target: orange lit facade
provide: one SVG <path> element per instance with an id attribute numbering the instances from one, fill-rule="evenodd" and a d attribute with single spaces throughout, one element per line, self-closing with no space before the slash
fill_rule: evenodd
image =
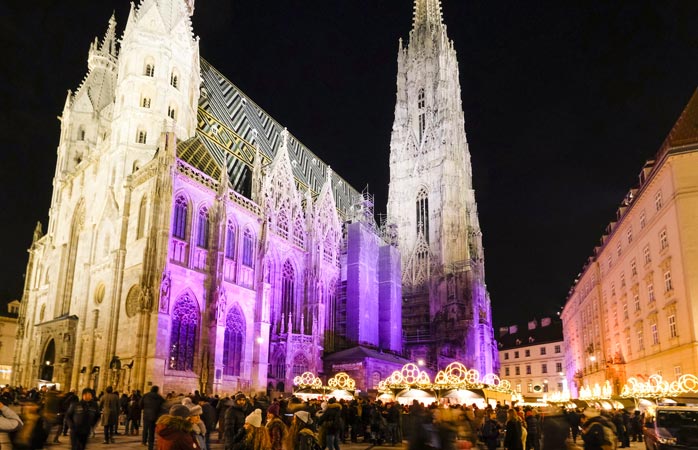
<path id="1" fill-rule="evenodd" d="M 616 396 L 629 376 L 644 380 L 651 374 L 659 374 L 671 382 L 684 373 L 698 373 L 698 235 L 698 90 L 692 98 L 654 159 L 647 162 L 640 173 L 639 186 L 630 190 L 617 211 L 616 221 L 609 224 L 599 246 L 595 248 L 571 290 L 561 316 L 564 324 L 565 370 L 572 397 L 576 396 L 580 388 L 609 380 Z"/>

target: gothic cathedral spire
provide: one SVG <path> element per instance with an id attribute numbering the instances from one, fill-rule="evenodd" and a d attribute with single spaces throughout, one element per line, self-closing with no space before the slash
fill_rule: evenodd
<path id="1" fill-rule="evenodd" d="M 435 367 L 457 360 L 484 373 L 495 372 L 497 363 L 491 321 L 490 302 L 484 279 L 484 261 L 468 145 L 466 137 L 456 52 L 443 24 L 440 0 L 415 0 L 413 24 L 408 45 L 399 44 L 395 116 L 391 139 L 388 211 L 389 221 L 397 226 L 399 247 L 402 257 L 404 306 L 403 311 L 403 327 L 406 337 L 406 346 L 413 358 L 422 358 Z"/>

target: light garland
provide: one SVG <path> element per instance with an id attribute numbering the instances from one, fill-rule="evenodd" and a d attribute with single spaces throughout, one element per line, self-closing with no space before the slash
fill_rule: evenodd
<path id="1" fill-rule="evenodd" d="M 579 400 L 606 400 L 611 399 L 613 392 L 611 384 L 609 380 L 606 380 L 603 386 L 601 386 L 596 382 L 592 389 L 588 386 L 580 387 L 579 394 Z"/>
<path id="2" fill-rule="evenodd" d="M 310 372 L 305 372 L 298 376 L 294 377 L 293 382 L 294 385 L 302 389 L 309 388 L 319 389 L 322 388 L 322 380 Z"/>
<path id="3" fill-rule="evenodd" d="M 350 391 L 354 391 L 356 385 L 355 381 L 349 375 L 344 372 L 337 373 L 333 378 L 328 380 L 328 386 L 333 389 Z"/>
<path id="4" fill-rule="evenodd" d="M 621 397 L 630 398 L 651 398 L 653 399 L 665 397 L 675 397 L 690 393 L 698 393 L 698 377 L 692 374 L 685 374 L 680 376 L 678 380 L 671 382 L 664 380 L 661 375 L 654 374 L 649 377 L 647 381 L 643 382 L 633 377 L 629 378 L 621 391 Z"/>

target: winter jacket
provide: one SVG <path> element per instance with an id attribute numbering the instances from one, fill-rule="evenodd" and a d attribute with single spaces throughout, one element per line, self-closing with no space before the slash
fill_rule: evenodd
<path id="1" fill-rule="evenodd" d="M 174 416 L 168 414 L 160 417 L 157 422 L 155 432 L 157 439 L 157 450 L 189 450 L 202 449 L 194 438 L 192 432 L 192 423 L 185 418 Z"/>
<path id="2" fill-rule="evenodd" d="M 116 425 L 117 423 L 120 410 L 120 400 L 118 395 L 114 393 L 105 393 L 100 401 L 100 407 L 102 411 L 102 417 L 101 426 L 107 426 Z"/>
<path id="3" fill-rule="evenodd" d="M 522 433 L 522 423 L 518 420 L 509 420 L 506 425 L 506 433 L 503 445 L 508 450 L 523 450 Z"/>
<path id="4" fill-rule="evenodd" d="M 166 400 L 156 392 L 149 392 L 142 397 L 140 401 L 140 406 L 143 411 L 143 421 L 153 421 L 157 419 L 162 413 L 162 406 Z"/>
<path id="5" fill-rule="evenodd" d="M 270 437 L 271 445 L 272 450 L 282 450 L 284 441 L 286 437 L 287 431 L 287 427 L 280 418 L 274 417 L 271 421 L 267 422 L 266 427 Z"/>
<path id="6" fill-rule="evenodd" d="M 88 401 L 81 400 L 72 404 L 66 413 L 65 419 L 72 433 L 79 434 L 89 434 L 99 419 L 99 407 L 96 401 L 92 400 Z"/>
<path id="7" fill-rule="evenodd" d="M 224 434 L 225 446 L 225 450 L 232 450 L 232 443 L 234 438 L 238 432 L 243 426 L 246 418 L 246 405 L 242 407 L 235 404 L 228 409 L 225 415 Z"/>
<path id="8" fill-rule="evenodd" d="M 320 418 L 318 420 L 318 425 L 323 429 L 326 434 L 335 434 L 342 429 L 341 416 L 341 405 L 337 403 L 332 403 L 327 405 L 327 408 Z"/>
<path id="9" fill-rule="evenodd" d="M 609 445 L 613 448 L 617 448 L 617 439 L 615 426 L 606 418 L 602 416 L 598 416 L 590 419 L 585 423 L 582 432 L 582 438 L 584 442 L 584 450 L 602 450 L 602 445 Z"/>

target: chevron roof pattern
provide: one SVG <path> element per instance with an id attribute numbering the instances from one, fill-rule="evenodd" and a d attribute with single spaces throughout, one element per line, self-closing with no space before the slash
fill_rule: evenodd
<path id="1" fill-rule="evenodd" d="M 201 58 L 202 91 L 197 117 L 197 137 L 179 144 L 178 155 L 194 166 L 215 178 L 218 171 L 211 166 L 211 158 L 221 167 L 226 161 L 231 186 L 239 193 L 249 197 L 252 171 L 256 155 L 260 156 L 263 167 L 271 163 L 281 143 L 281 132 L 285 129 L 209 63 Z M 314 198 L 318 195 L 327 178 L 328 166 L 293 136 L 289 135 L 288 150 L 296 182 L 301 191 L 309 189 Z M 360 195 L 348 182 L 332 171 L 332 184 L 336 206 L 342 216 L 347 217 Z"/>

